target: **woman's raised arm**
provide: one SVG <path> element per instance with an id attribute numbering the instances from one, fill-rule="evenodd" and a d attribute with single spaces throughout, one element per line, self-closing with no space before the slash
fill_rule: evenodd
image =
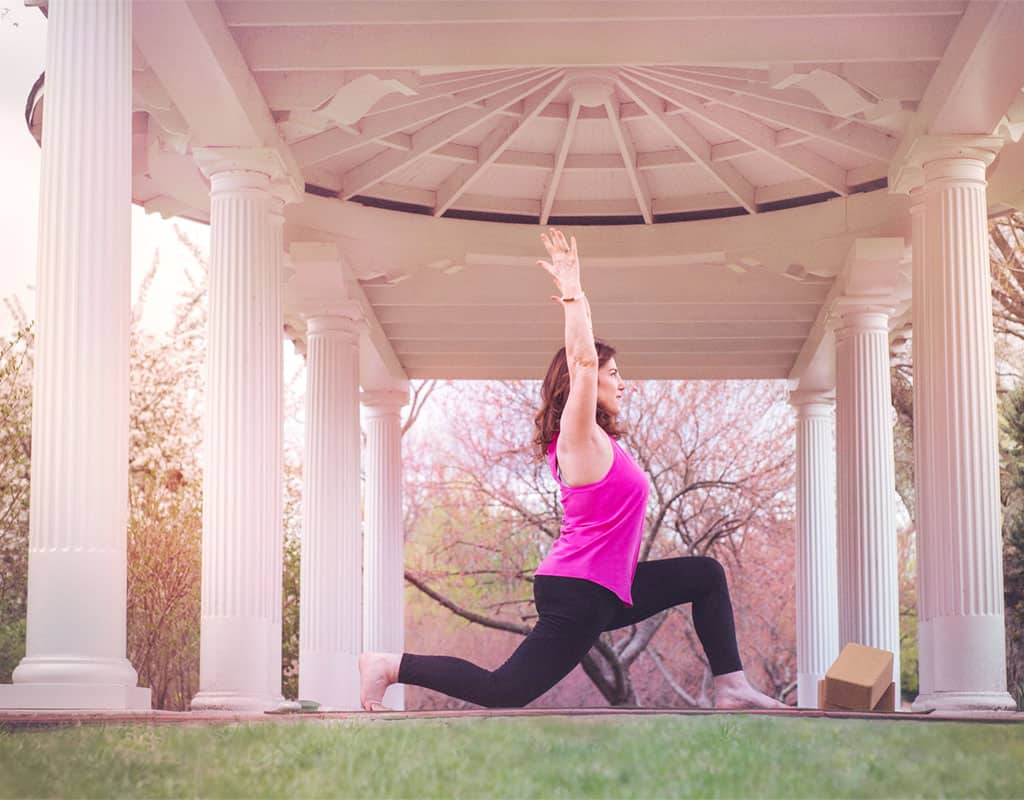
<path id="1" fill-rule="evenodd" d="M 550 262 L 538 261 L 553 277 L 562 296 L 554 298 L 563 305 L 565 317 L 565 342 L 570 381 L 570 394 L 561 418 L 560 431 L 560 445 L 566 445 L 575 450 L 580 446 L 592 445 L 598 438 L 599 431 L 596 421 L 598 374 L 598 357 L 594 342 L 590 308 L 582 287 L 576 241 L 573 236 L 568 243 L 563 234 L 552 228 L 550 237 L 542 233 L 541 238 L 551 258 Z"/>

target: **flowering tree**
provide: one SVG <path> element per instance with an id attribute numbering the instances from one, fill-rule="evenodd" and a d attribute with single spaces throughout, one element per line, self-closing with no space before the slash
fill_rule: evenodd
<path id="1" fill-rule="evenodd" d="M 179 237 L 193 249 L 196 274 L 186 268 L 187 287 L 177 303 L 173 325 L 165 335 L 154 335 L 141 326 L 151 287 L 161 266 L 158 252 L 144 278 L 133 307 L 130 340 L 130 411 L 128 565 L 128 657 L 139 673 L 139 684 L 152 687 L 154 708 L 185 710 L 198 689 L 202 513 L 201 432 L 206 316 L 206 263 L 179 229 Z"/>
<path id="2" fill-rule="evenodd" d="M 0 682 L 10 682 L 12 672 L 25 654 L 25 628 L 28 559 L 28 521 L 30 473 L 31 427 L 31 385 L 33 330 L 18 303 L 9 302 L 8 307 L 16 323 L 16 329 L 9 338 L 0 338 Z"/>

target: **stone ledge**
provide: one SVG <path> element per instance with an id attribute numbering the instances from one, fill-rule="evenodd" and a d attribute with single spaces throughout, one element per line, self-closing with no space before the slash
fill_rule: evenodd
<path id="1" fill-rule="evenodd" d="M 357 721 L 496 718 L 547 717 L 583 717 L 611 719 L 617 717 L 718 715 L 745 714 L 782 717 L 858 719 L 892 722 L 915 721 L 1024 723 L 1024 713 L 1018 712 L 879 713 L 807 709 L 770 710 L 754 709 L 732 710 L 656 708 L 593 708 L 482 709 L 378 712 L 373 713 L 356 711 L 277 714 L 230 712 L 190 712 L 158 711 L 121 712 L 71 711 L 64 712 L 42 711 L 0 711 L 0 730 L 27 730 L 89 725 L 156 724 L 202 725 L 264 722 L 331 721 Z"/>

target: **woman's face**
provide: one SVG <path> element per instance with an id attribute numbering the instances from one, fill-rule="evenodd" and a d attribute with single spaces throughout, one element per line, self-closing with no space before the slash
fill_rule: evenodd
<path id="1" fill-rule="evenodd" d="M 597 403 L 614 417 L 620 413 L 626 386 L 622 379 L 615 359 L 611 358 L 604 365 L 599 368 L 598 382 Z"/>

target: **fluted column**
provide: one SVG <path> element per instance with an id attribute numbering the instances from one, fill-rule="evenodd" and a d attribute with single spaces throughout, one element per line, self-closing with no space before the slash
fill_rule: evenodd
<path id="1" fill-rule="evenodd" d="M 888 334 L 888 309 L 855 300 L 840 305 L 841 322 L 836 333 L 836 423 L 838 503 L 837 534 L 839 617 L 839 646 L 854 642 L 891 651 L 894 655 L 895 696 L 900 697 L 900 653 L 898 583 L 898 556 L 895 513 L 895 486 Z"/>
<path id="2" fill-rule="evenodd" d="M 362 393 L 361 400 L 365 413 L 366 450 L 365 459 L 365 509 L 363 619 L 364 623 L 364 650 L 400 653 L 404 651 L 404 545 L 402 519 L 401 409 L 408 401 L 408 388 L 396 391 L 368 391 Z M 396 709 L 404 709 L 404 686 L 395 683 L 386 691 L 384 705 Z"/>
<path id="3" fill-rule="evenodd" d="M 1004 612 L 999 484 L 999 463 L 984 171 L 994 156 L 994 143 L 949 138 L 931 143 L 930 154 L 923 159 L 924 186 L 915 195 L 913 289 L 916 512 L 918 552 L 919 649 L 921 690 L 915 710 L 1012 709 L 1015 705 L 1006 690 Z"/>
<path id="4" fill-rule="evenodd" d="M 13 673 L 13 685 L 0 687 L 0 708 L 149 709 L 150 690 L 137 687 L 137 674 L 126 657 L 129 380 L 131 145 L 131 4 L 128 0 L 80 1 L 51 0 L 48 11 L 46 112 L 43 121 L 38 264 L 37 330 L 34 371 L 26 656 Z"/>
<path id="5" fill-rule="evenodd" d="M 268 581 L 273 585 L 267 646 L 268 657 L 266 662 L 267 682 L 272 700 L 279 704 L 284 698 L 282 692 L 283 668 L 282 652 L 283 642 L 282 617 L 284 564 L 283 493 L 283 449 L 284 427 L 283 376 L 283 352 L 279 346 L 281 386 L 278 417 L 276 427 L 277 445 L 270 456 L 277 486 L 274 496 L 276 503 L 271 512 L 277 523 L 270 534 L 270 553 L 267 559 Z M 285 269 L 283 235 L 285 202 L 281 197 L 272 195 L 270 200 L 269 221 L 269 253 L 276 262 L 272 272 L 277 276 L 279 292 L 276 302 L 279 342 L 283 348 L 283 286 Z"/>
<path id="6" fill-rule="evenodd" d="M 304 467 L 303 519 L 300 586 L 300 635 L 299 696 L 334 708 L 359 709 L 358 655 L 362 644 L 362 544 L 360 510 L 360 451 L 358 338 L 361 322 L 354 302 L 349 311 L 308 316 L 307 339 L 306 451 Z"/>
<path id="7" fill-rule="evenodd" d="M 926 565 L 930 557 L 928 536 L 921 533 L 932 528 L 928 507 L 922 502 L 919 494 L 922 486 L 931 482 L 927 475 L 933 468 L 931 461 L 925 457 L 934 435 L 926 430 L 935 422 L 934 415 L 921 410 L 928 402 L 919 398 L 921 377 L 926 380 L 933 371 L 929 362 L 930 353 L 918 340 L 922 336 L 920 316 L 927 305 L 928 286 L 923 280 L 925 241 L 924 193 L 921 185 L 910 191 L 911 203 L 913 265 L 912 269 L 913 293 L 912 322 L 912 363 L 914 372 L 913 433 L 914 447 L 916 584 L 918 624 L 918 700 L 932 692 L 932 666 L 934 661 L 931 651 L 930 625 L 926 621 L 926 610 L 923 603 L 928 590 L 923 585 L 923 575 L 931 571 Z"/>
<path id="8" fill-rule="evenodd" d="M 797 539 L 796 554 L 798 707 L 813 708 L 818 706 L 817 685 L 839 653 L 837 592 L 835 467 L 833 414 L 834 398 L 826 392 L 796 391 L 789 398 L 797 413 L 796 440 L 797 453 L 796 506 Z"/>
<path id="9" fill-rule="evenodd" d="M 251 153 L 213 149 L 196 152 L 197 161 L 211 180 L 211 236 L 206 409 L 204 431 L 204 487 L 199 694 L 192 701 L 192 709 L 256 710 L 275 706 L 280 700 L 281 644 L 279 634 L 281 570 L 282 366 L 281 247 L 269 167 Z"/>

